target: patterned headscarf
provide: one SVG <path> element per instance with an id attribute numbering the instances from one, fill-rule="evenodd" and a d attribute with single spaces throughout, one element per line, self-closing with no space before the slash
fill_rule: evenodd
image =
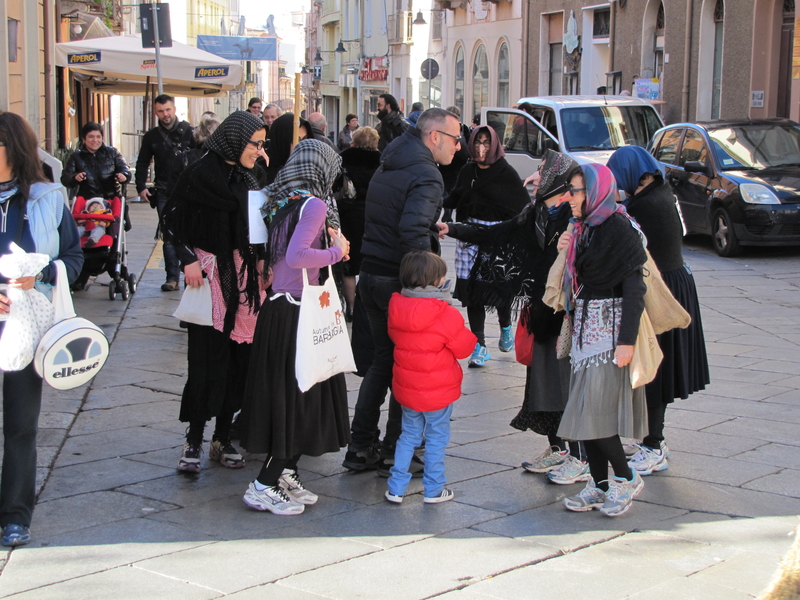
<path id="1" fill-rule="evenodd" d="M 536 202 L 541 202 L 557 194 L 565 192 L 571 178 L 575 174 L 579 171 L 579 164 L 569 156 L 547 148 L 545 152 L 539 171 L 540 175 L 540 179 L 535 198 Z"/>
<path id="2" fill-rule="evenodd" d="M 638 187 L 642 176 L 650 174 L 657 178 L 665 179 L 665 168 L 648 152 L 642 147 L 630 145 L 621 147 L 614 152 L 606 165 L 612 172 L 620 188 L 632 196 Z"/>
<path id="3" fill-rule="evenodd" d="M 256 131 L 266 128 L 263 121 L 248 111 L 236 111 L 227 117 L 212 134 L 205 143 L 204 148 L 221 156 L 224 160 L 236 163 L 234 169 L 240 173 L 250 189 L 259 189 L 259 184 L 251 169 L 246 168 L 239 162 L 248 142 Z"/>
<path id="4" fill-rule="evenodd" d="M 473 162 L 478 162 L 479 157 L 476 151 L 474 145 L 477 139 L 480 134 L 485 134 L 489 136 L 490 146 L 487 152 L 485 160 L 482 164 L 491 165 L 501 158 L 505 157 L 505 153 L 499 138 L 496 132 L 492 127 L 486 126 L 482 126 L 474 128 L 468 141 L 468 150 L 470 158 Z"/>

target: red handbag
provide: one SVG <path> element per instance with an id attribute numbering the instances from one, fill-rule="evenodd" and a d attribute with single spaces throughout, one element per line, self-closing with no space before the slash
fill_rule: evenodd
<path id="1" fill-rule="evenodd" d="M 521 310 L 515 335 L 515 347 L 516 361 L 526 366 L 530 366 L 533 358 L 533 345 L 534 339 L 533 334 L 528 331 L 528 320 L 530 317 L 529 309 L 527 307 Z"/>

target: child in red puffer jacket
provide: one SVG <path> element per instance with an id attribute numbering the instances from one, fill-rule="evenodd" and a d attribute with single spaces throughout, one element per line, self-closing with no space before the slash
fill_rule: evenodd
<path id="1" fill-rule="evenodd" d="M 450 293 L 442 289 L 447 268 L 443 258 L 429 252 L 409 252 L 402 260 L 399 274 L 402 292 L 393 294 L 389 304 L 388 333 L 395 345 L 392 390 L 403 411 L 402 433 L 398 439 L 386 497 L 390 502 L 401 503 L 411 477 L 408 469 L 415 449 L 425 440 L 425 461 L 423 481 L 425 503 L 438 503 L 453 499 L 453 492 L 445 487 L 444 454 L 449 441 L 452 404 L 461 396 L 462 368 L 457 361 L 470 355 L 477 341 L 475 335 L 467 328 L 460 312 L 452 306 Z"/>

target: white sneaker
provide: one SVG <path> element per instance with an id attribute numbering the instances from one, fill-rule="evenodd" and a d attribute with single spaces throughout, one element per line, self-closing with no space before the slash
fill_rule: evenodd
<path id="1" fill-rule="evenodd" d="M 606 494 L 606 499 L 599 511 L 608 517 L 615 517 L 625 514 L 630 508 L 634 499 L 638 496 L 644 486 L 644 482 L 637 470 L 632 470 L 633 477 L 630 481 L 620 477 L 612 476 L 608 481 L 609 490 Z"/>
<path id="2" fill-rule="evenodd" d="M 424 497 L 424 503 L 429 504 L 446 502 L 452 500 L 454 497 L 454 492 L 447 488 L 443 488 L 441 492 L 437 496 L 429 497 Z"/>
<path id="3" fill-rule="evenodd" d="M 304 513 L 304 505 L 294 500 L 279 486 L 270 487 L 260 491 L 256 489 L 255 484 L 251 482 L 243 498 L 243 502 L 249 507 L 261 511 L 269 511 L 277 515 L 298 515 Z"/>
<path id="4" fill-rule="evenodd" d="M 631 458 L 628 462 L 630 468 L 636 471 L 642 476 L 650 475 L 654 472 L 666 470 L 669 467 L 666 454 L 662 449 L 657 450 L 644 445 L 640 445 L 638 450 Z"/>
<path id="5" fill-rule="evenodd" d="M 557 446 L 552 446 L 530 462 L 523 462 L 521 466 L 526 470 L 533 473 L 546 473 L 552 471 L 566 462 L 570 455 L 568 450 L 563 451 Z"/>
<path id="6" fill-rule="evenodd" d="M 288 493 L 291 498 L 303 505 L 314 505 L 318 500 L 318 496 L 306 489 L 299 479 L 297 472 L 289 470 L 285 470 L 279 479 L 278 484 L 284 491 Z"/>
<path id="7" fill-rule="evenodd" d="M 582 491 L 575 496 L 564 498 L 562 502 L 565 508 L 571 511 L 580 512 L 590 511 L 595 508 L 599 509 L 605 503 L 606 493 L 601 489 L 596 486 L 594 480 L 590 477 L 586 485 Z"/>
<path id="8" fill-rule="evenodd" d="M 547 476 L 550 481 L 557 484 L 566 485 L 584 481 L 588 481 L 591 477 L 590 471 L 588 463 L 584 463 L 573 456 L 569 456 L 567 460 L 562 465 L 547 473 Z"/>

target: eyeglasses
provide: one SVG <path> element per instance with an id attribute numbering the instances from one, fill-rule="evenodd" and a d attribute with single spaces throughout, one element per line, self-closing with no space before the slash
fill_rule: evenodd
<path id="1" fill-rule="evenodd" d="M 253 146 L 258 150 L 261 150 L 266 144 L 267 146 L 267 141 L 265 140 L 248 140 L 248 142 L 247 143 Z"/>
<path id="2" fill-rule="evenodd" d="M 587 188 L 579 188 L 573 187 L 571 184 L 566 186 L 566 191 L 572 195 L 574 195 L 578 192 L 585 192 Z"/>
<path id="3" fill-rule="evenodd" d="M 447 136 L 453 139 L 454 139 L 457 144 L 460 143 L 460 136 L 455 135 L 439 130 L 433 130 L 439 133 Z"/>
<path id="4" fill-rule="evenodd" d="M 479 142 L 481 141 L 477 141 L 473 144 L 476 146 L 480 147 L 484 147 L 488 148 L 491 146 L 491 142 L 489 141 Z"/>

